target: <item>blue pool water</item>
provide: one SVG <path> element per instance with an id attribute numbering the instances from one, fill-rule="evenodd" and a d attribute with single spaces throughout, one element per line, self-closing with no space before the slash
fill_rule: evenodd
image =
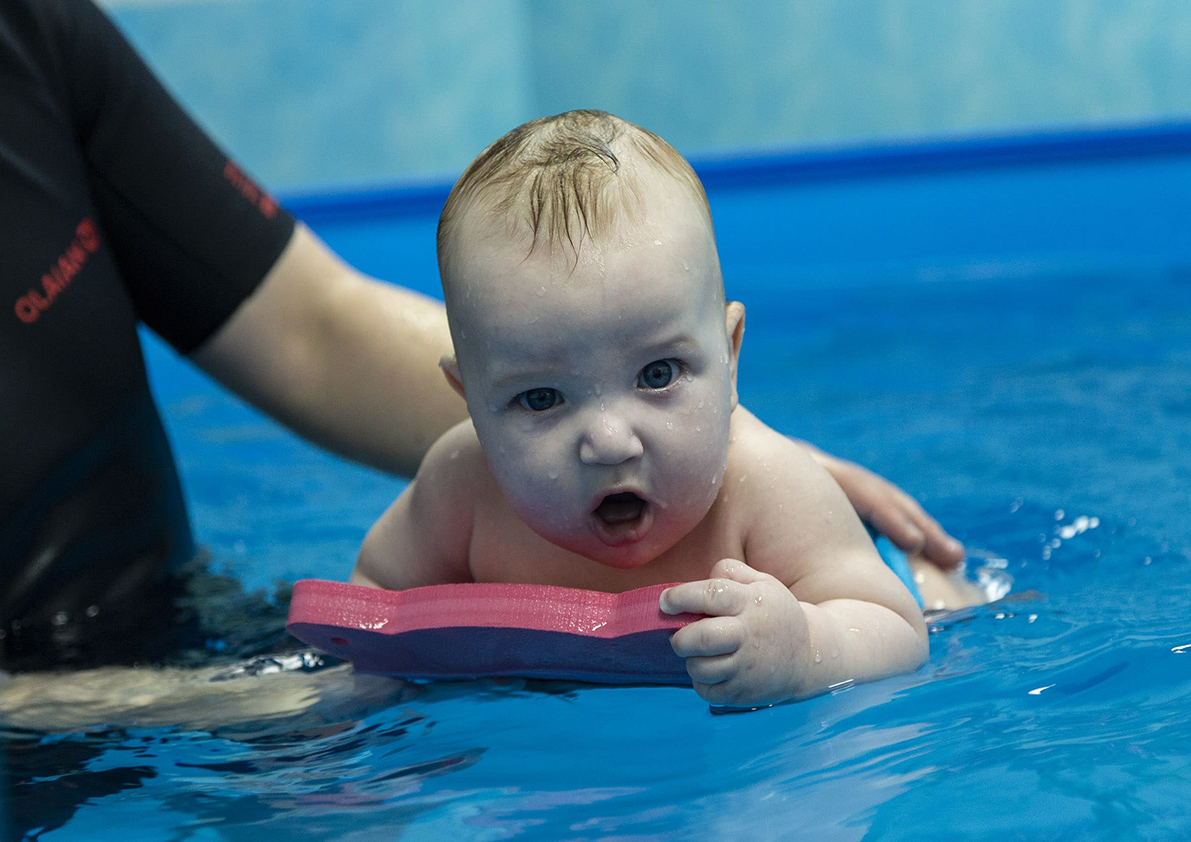
<path id="1" fill-rule="evenodd" d="M 374 838 L 378 832 L 413 839 L 717 837 L 784 838 L 822 830 L 831 838 L 1154 838 L 1191 833 L 1185 807 L 1191 787 L 1191 633 L 1191 533 L 1186 520 L 1191 462 L 1191 279 L 1162 275 L 871 289 L 754 300 L 742 365 L 743 400 L 774 425 L 871 464 L 921 497 L 964 540 L 1003 559 L 1018 598 L 935 621 L 930 663 L 918 673 L 744 716 L 714 716 L 690 690 L 580 687 L 511 681 L 394 689 L 369 709 L 292 729 L 283 721 L 207 731 L 131 726 L 41 738 L 37 751 L 73 789 L 58 798 L 89 797 L 42 839 L 101 838 L 106 829 L 136 825 L 143 839 Z M 163 383 L 161 391 L 184 464 L 201 536 L 217 566 L 254 588 L 301 576 L 343 577 L 362 532 L 396 490 L 395 482 L 315 453 L 206 386 Z M 36 764 L 31 747 L 11 754 L 10 764 Z M 154 353 L 162 377 L 177 363 Z"/>
<path id="2" fill-rule="evenodd" d="M 1003 602 L 933 619 L 930 662 L 916 673 L 750 714 L 713 715 L 690 689 L 585 686 L 517 681 L 410 686 L 387 682 L 357 686 L 342 667 L 300 674 L 324 700 L 304 715 L 233 717 L 209 700 L 201 712 L 177 702 L 97 713 L 88 729 L 7 728 L 9 773 L 21 779 L 11 808 L 46 840 L 122 838 L 134 827 L 138 839 L 504 839 L 783 838 L 872 839 L 1171 839 L 1191 836 L 1186 806 L 1191 784 L 1191 525 L 1191 276 L 1174 265 L 1110 271 L 972 273 L 942 284 L 921 273 L 785 289 L 768 281 L 782 266 L 745 265 L 725 255 L 730 291 L 750 307 L 741 370 L 742 401 L 771 425 L 870 466 L 907 488 L 991 566 L 1013 577 L 1013 595 Z M 183 469 L 196 528 L 212 570 L 265 595 L 256 604 L 234 585 L 211 600 L 227 612 L 255 605 L 240 627 L 210 641 L 211 662 L 276 650 L 282 620 L 259 606 L 284 600 L 284 583 L 303 577 L 344 578 L 365 530 L 402 484 L 315 451 L 232 400 L 154 344 L 149 359 Z M 223 683 L 273 693 L 279 676 L 245 675 Z"/>

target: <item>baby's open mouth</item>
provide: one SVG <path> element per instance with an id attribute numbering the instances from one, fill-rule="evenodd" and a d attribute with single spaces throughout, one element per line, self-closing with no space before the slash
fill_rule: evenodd
<path id="1" fill-rule="evenodd" d="M 647 534 L 652 524 L 652 505 L 645 499 L 634 492 L 620 492 L 605 496 L 593 510 L 591 521 L 593 530 L 602 542 L 610 546 L 620 546 L 636 542 Z"/>
<path id="2" fill-rule="evenodd" d="M 643 513 L 647 504 L 643 499 L 633 492 L 624 492 L 609 495 L 604 498 L 596 509 L 594 513 L 608 525 L 620 525 L 638 520 Z"/>

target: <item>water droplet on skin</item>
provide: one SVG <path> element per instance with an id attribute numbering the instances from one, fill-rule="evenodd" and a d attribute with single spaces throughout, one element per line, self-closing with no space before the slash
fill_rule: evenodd
<path id="1" fill-rule="evenodd" d="M 663 244 L 661 239 L 656 239 L 653 241 L 655 245 L 660 246 Z"/>
<path id="2" fill-rule="evenodd" d="M 746 481 L 747 475 L 743 475 L 739 478 L 739 482 L 742 483 Z"/>
<path id="3" fill-rule="evenodd" d="M 697 425 L 695 429 L 697 433 L 698 432 L 701 432 L 701 426 Z"/>
<path id="4" fill-rule="evenodd" d="M 536 296 L 540 297 L 544 296 L 546 292 L 546 288 L 543 286 L 536 291 Z"/>
<path id="5" fill-rule="evenodd" d="M 832 658 L 834 659 L 838 658 L 839 654 L 838 650 L 833 649 L 831 655 Z"/>
<path id="6" fill-rule="evenodd" d="M 705 406 L 705 402 L 701 400 L 698 403 L 697 408 L 701 409 Z"/>
<path id="7" fill-rule="evenodd" d="M 674 426 L 673 422 L 666 421 L 665 425 L 668 430 L 673 430 Z"/>
<path id="8" fill-rule="evenodd" d="M 551 471 L 547 473 L 550 480 L 555 481 L 559 479 L 559 473 L 556 471 Z"/>
<path id="9" fill-rule="evenodd" d="M 763 600 L 763 596 L 759 594 L 754 598 L 754 603 L 758 605 L 762 604 Z"/>
<path id="10" fill-rule="evenodd" d="M 814 659 L 815 663 L 820 663 L 822 661 L 821 654 L 819 651 L 816 651 Z"/>
<path id="11" fill-rule="evenodd" d="M 602 393 L 602 389 L 601 384 L 597 383 L 594 387 L 594 394 L 599 397 Z"/>
<path id="12" fill-rule="evenodd" d="M 689 266 L 686 260 L 685 259 L 682 263 L 683 267 L 685 271 L 689 272 L 690 270 Z"/>

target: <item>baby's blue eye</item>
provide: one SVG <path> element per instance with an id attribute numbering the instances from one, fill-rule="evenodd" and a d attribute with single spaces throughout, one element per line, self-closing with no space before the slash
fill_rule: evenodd
<path id="1" fill-rule="evenodd" d="M 520 393 L 515 400 L 524 408 L 534 412 L 539 412 L 547 410 L 561 402 L 561 396 L 554 388 L 536 388 Z"/>
<path id="2" fill-rule="evenodd" d="M 663 389 L 672 383 L 679 373 L 679 365 L 677 361 L 672 359 L 665 359 L 651 362 L 642 369 L 638 376 L 638 385 L 642 388 L 657 390 Z"/>

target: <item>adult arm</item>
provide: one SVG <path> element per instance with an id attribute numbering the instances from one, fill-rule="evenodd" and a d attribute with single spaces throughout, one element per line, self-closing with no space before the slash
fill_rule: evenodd
<path id="1" fill-rule="evenodd" d="M 426 451 L 439 435 L 466 416 L 465 404 L 449 387 L 438 368 L 439 357 L 452 351 L 443 305 L 418 293 L 368 278 L 344 263 L 304 225 L 299 224 L 285 250 L 259 287 L 212 337 L 191 354 L 194 361 L 219 381 L 305 437 L 337 453 L 387 471 L 412 476 Z"/>

